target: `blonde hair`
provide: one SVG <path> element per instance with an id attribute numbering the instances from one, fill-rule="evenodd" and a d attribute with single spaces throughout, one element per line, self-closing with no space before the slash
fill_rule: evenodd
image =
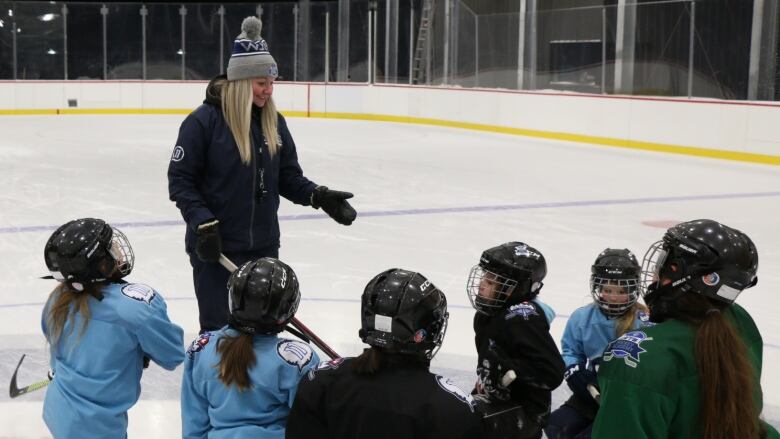
<path id="1" fill-rule="evenodd" d="M 252 94 L 252 79 L 245 79 L 233 81 L 222 79 L 215 83 L 216 87 L 221 87 L 221 106 L 225 120 L 236 142 L 242 162 L 247 166 L 251 161 L 252 147 L 251 126 Z M 275 155 L 281 145 L 278 141 L 278 114 L 273 100 L 270 96 L 262 109 L 261 124 L 262 129 L 271 157 Z"/>
<path id="2" fill-rule="evenodd" d="M 615 338 L 618 338 L 633 329 L 634 323 L 638 312 L 648 313 L 648 309 L 645 305 L 638 302 L 635 302 L 627 311 L 617 318 L 615 326 Z"/>
<path id="3" fill-rule="evenodd" d="M 46 327 L 46 334 L 47 340 L 51 346 L 56 346 L 63 334 L 64 328 L 68 320 L 78 312 L 82 315 L 83 321 L 79 333 L 79 339 L 84 333 L 88 325 L 91 314 L 89 306 L 89 301 L 92 295 L 88 289 L 101 287 L 95 284 L 88 285 L 86 291 L 76 291 L 69 288 L 64 283 L 60 283 L 51 293 L 48 300 L 49 306 L 48 311 L 45 317 Z M 68 332 L 70 334 L 73 330 L 72 326 Z"/>

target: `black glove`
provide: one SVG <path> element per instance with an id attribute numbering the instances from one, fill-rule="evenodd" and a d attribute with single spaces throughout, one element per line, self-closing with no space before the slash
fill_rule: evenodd
<path id="1" fill-rule="evenodd" d="M 564 377 L 568 385 L 576 397 L 584 401 L 595 401 L 593 397 L 588 390 L 588 385 L 591 385 L 597 389 L 598 389 L 597 375 L 594 371 L 587 369 L 584 363 L 571 365 L 564 373 Z"/>
<path id="2" fill-rule="evenodd" d="M 199 259 L 204 262 L 211 263 L 218 262 L 222 249 L 218 225 L 218 220 L 211 220 L 200 224 L 197 228 L 197 234 L 196 253 Z"/>
<path id="3" fill-rule="evenodd" d="M 476 386 L 476 393 L 488 395 L 490 398 L 502 401 L 510 400 L 511 394 L 509 387 L 513 379 L 506 375 L 512 370 L 503 364 L 497 348 L 492 342 L 491 345 L 487 351 L 483 353 L 483 359 L 477 369 L 477 374 L 478 378 Z"/>
<path id="4" fill-rule="evenodd" d="M 144 355 L 143 360 L 143 369 L 147 369 L 149 367 L 151 359 L 148 356 Z"/>
<path id="5" fill-rule="evenodd" d="M 311 199 L 312 207 L 317 209 L 321 207 L 330 217 L 340 224 L 345 225 L 350 225 L 355 219 L 357 215 L 356 211 L 346 200 L 353 197 L 353 193 L 331 190 L 324 186 L 318 186 L 313 193 Z"/>

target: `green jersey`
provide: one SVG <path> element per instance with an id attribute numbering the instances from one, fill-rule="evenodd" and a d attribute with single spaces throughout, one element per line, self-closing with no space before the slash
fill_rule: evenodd
<path id="1" fill-rule="evenodd" d="M 700 396 L 700 386 L 694 354 L 695 326 L 674 319 L 670 319 L 658 325 L 630 332 L 609 344 L 605 350 L 598 375 L 601 397 L 601 405 L 592 430 L 592 438 L 700 438 L 702 434 L 699 420 Z M 738 305 L 734 304 L 724 311 L 743 339 L 747 348 L 748 358 L 754 370 L 756 383 L 760 382 L 763 342 L 755 323 L 747 312 Z M 768 431 L 768 438 L 780 438 L 780 434 L 768 424 L 764 424 Z M 763 399 L 760 386 L 757 386 L 755 397 L 761 409 Z"/>

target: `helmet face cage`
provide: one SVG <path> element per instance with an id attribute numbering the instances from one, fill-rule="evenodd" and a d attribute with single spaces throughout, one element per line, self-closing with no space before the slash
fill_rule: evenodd
<path id="1" fill-rule="evenodd" d="M 648 293 L 648 287 L 659 280 L 659 273 L 660 269 L 666 261 L 669 254 L 668 247 L 666 247 L 663 240 L 652 243 L 644 255 L 642 265 L 640 287 L 643 298 Z"/>
<path id="2" fill-rule="evenodd" d="M 629 310 L 636 302 L 639 296 L 639 280 L 636 278 L 629 278 L 621 279 L 591 276 L 590 283 L 590 291 L 594 301 L 607 316 L 612 318 L 620 316 Z"/>
<path id="3" fill-rule="evenodd" d="M 134 253 L 126 236 L 119 230 L 112 227 L 112 237 L 108 251 L 109 255 L 113 258 L 115 265 L 115 269 L 120 278 L 127 276 L 132 270 L 134 266 Z"/>
<path id="4" fill-rule="evenodd" d="M 487 270 L 480 265 L 475 265 L 471 270 L 467 282 L 467 293 L 472 306 L 478 311 L 487 315 L 494 315 L 504 308 L 505 304 L 510 296 L 517 286 L 517 281 L 506 277 L 492 271 Z"/>
<path id="5" fill-rule="evenodd" d="M 438 332 L 433 338 L 432 343 L 435 345 L 425 353 L 426 359 L 432 360 L 441 348 L 447 330 L 449 314 L 446 310 L 446 305 L 442 314 L 439 310 L 436 311 L 439 315 L 438 321 L 432 325 L 432 331 L 436 331 L 438 327 Z"/>

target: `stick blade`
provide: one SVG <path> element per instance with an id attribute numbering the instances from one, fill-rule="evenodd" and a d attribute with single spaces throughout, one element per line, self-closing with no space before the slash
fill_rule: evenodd
<path id="1" fill-rule="evenodd" d="M 26 355 L 27 354 L 23 354 L 18 363 L 14 371 L 12 376 L 11 381 L 9 388 L 9 394 L 10 398 L 14 398 L 19 396 L 22 394 L 17 384 L 17 377 L 18 371 Z"/>
<path id="2" fill-rule="evenodd" d="M 12 376 L 11 381 L 9 388 L 9 395 L 12 399 L 20 396 L 43 388 L 47 386 L 51 383 L 51 379 L 40 381 L 29 385 L 19 389 L 17 382 L 17 377 L 18 371 L 26 355 L 27 354 L 23 354 Z"/>

